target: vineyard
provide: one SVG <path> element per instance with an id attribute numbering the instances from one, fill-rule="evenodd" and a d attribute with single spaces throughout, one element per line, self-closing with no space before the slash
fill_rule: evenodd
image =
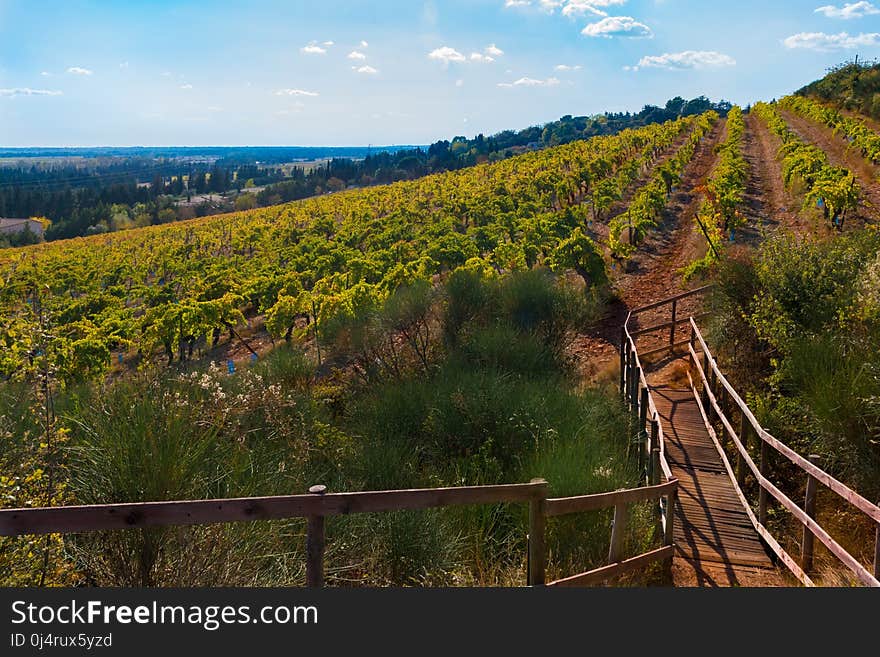
<path id="1" fill-rule="evenodd" d="M 337 192 L 266 208 L 0 251 L 0 494 L 6 507 L 285 494 L 322 482 L 335 491 L 496 484 L 546 476 L 555 495 L 576 495 L 636 486 L 647 474 L 629 433 L 635 423 L 616 391 L 620 331 L 633 309 L 667 296 L 711 310 L 704 331 L 760 423 L 800 454 L 817 453 L 833 474 L 866 495 L 880 496 L 880 233 L 871 203 L 877 181 L 864 173 L 880 163 L 880 135 L 856 115 L 803 95 L 689 116 L 398 183 Z M 15 564 L 15 583 L 91 583 L 121 585 L 301 583 L 301 525 L 286 521 L 267 528 L 201 528 L 188 533 L 143 531 L 133 540 L 108 532 L 91 537 L 0 540 L 0 565 Z M 516 556 L 525 552 L 517 512 L 496 508 L 446 515 L 340 518 L 328 554 L 328 578 L 338 584 L 506 584 L 525 575 Z M 560 525 L 549 533 L 549 573 L 558 575 L 603 563 L 610 515 Z M 663 329 L 663 342 L 643 364 L 664 385 L 683 385 L 688 373 L 671 356 L 676 340 L 678 300 L 671 306 L 672 322 L 633 328 L 637 335 Z M 658 532 L 646 507 L 637 509 L 619 540 L 640 553 L 656 547 Z M 840 541 L 859 559 L 873 528 L 833 507 L 824 520 L 847 535 Z M 766 524 L 786 537 L 792 530 L 781 509 L 771 507 Z M 651 572 L 635 583 L 683 582 L 694 574 Z M 785 482 L 790 468 L 760 465 Z M 714 284 L 713 291 L 679 294 L 697 284 Z"/>
<path id="2" fill-rule="evenodd" d="M 290 340 L 300 317 L 311 323 L 312 334 L 385 302 L 399 288 L 460 268 L 501 272 L 517 271 L 540 265 L 576 271 L 591 289 L 605 284 L 607 257 L 598 236 L 605 213 L 627 188 L 671 150 L 675 153 L 656 169 L 623 218 L 613 221 L 608 245 L 615 258 L 629 256 L 651 225 L 699 140 L 719 117 L 711 113 L 524 155 L 508 161 L 379 188 L 343 193 L 275 208 L 37 246 L 33 249 L 6 250 L 0 256 L 0 300 L 5 348 L 0 356 L 0 375 L 8 378 L 28 367 L 42 354 L 52 354 L 62 381 L 84 380 L 104 374 L 118 354 L 134 349 L 144 360 L 161 351 L 169 362 L 190 360 L 197 345 L 215 344 L 226 331 L 232 340 L 247 316 L 263 315 L 273 336 Z M 629 234 L 620 238 L 624 220 Z"/>

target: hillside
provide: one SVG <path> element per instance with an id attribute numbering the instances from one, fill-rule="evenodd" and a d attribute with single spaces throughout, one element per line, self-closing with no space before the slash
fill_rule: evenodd
<path id="1" fill-rule="evenodd" d="M 321 483 L 333 491 L 473 485 L 546 478 L 555 497 L 640 486 L 646 472 L 632 445 L 644 439 L 617 392 L 621 327 L 630 310 L 704 283 L 715 288 L 677 307 L 682 314 L 711 312 L 701 323 L 726 372 L 768 431 L 799 454 L 817 454 L 826 470 L 873 500 L 880 494 L 880 273 L 878 173 L 880 136 L 860 106 L 837 112 L 817 90 L 741 109 L 672 101 L 664 110 L 646 108 L 639 125 L 582 140 L 604 120 L 566 118 L 549 131 L 545 148 L 395 183 L 342 191 L 276 206 L 0 251 L 0 435 L 8 437 L 0 454 L 0 491 L 7 507 L 284 494 Z M 225 585 L 302 584 L 302 526 L 294 521 L 149 532 L 0 540 L 0 564 L 14 564 L 15 582 L 94 583 L 109 585 Z M 337 585 L 507 585 L 524 577 L 521 509 L 495 507 L 340 518 L 329 534 L 328 578 Z M 548 532 L 551 575 L 561 576 L 603 564 L 608 556 L 609 515 L 595 514 L 556 523 Z M 646 570 L 632 577 L 636 584 L 786 582 L 774 569 L 758 575 L 732 567 L 710 572 L 677 559 L 673 572 Z M 871 559 L 873 523 L 837 501 L 824 498 L 820 520 L 862 564 Z M 690 370 L 682 353 L 669 350 L 643 362 L 653 383 L 684 390 Z M 630 552 L 645 552 L 663 539 L 649 508 L 634 511 L 622 540 Z M 800 525 L 773 501 L 766 524 L 794 554 Z M 793 498 L 804 499 L 803 473 L 778 460 L 766 472 Z M 813 575 L 821 584 L 850 583 L 848 573 L 823 553 Z M 852 64 L 837 69 L 806 89 L 839 90 Z"/>

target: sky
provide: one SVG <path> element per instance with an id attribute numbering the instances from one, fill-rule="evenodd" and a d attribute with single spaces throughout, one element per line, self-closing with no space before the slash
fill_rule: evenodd
<path id="1" fill-rule="evenodd" d="M 827 68 L 857 55 L 868 60 L 880 56 L 880 1 L 825 4 L 826 0 L 742 0 L 722 2 L 675 0 L 169 0 L 0 0 L 0 146 L 321 145 L 418 144 L 545 123 L 563 116 L 641 109 L 645 104 L 663 104 L 668 98 L 704 95 L 742 104 L 779 97 L 823 75 Z"/>

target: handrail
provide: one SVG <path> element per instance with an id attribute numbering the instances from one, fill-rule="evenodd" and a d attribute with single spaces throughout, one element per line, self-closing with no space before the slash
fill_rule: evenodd
<path id="1" fill-rule="evenodd" d="M 461 505 L 527 502 L 529 506 L 528 557 L 528 585 L 544 585 L 546 562 L 545 540 L 546 518 L 613 507 L 615 511 L 608 565 L 550 584 L 568 585 L 598 582 L 634 569 L 636 565 L 672 558 L 672 522 L 664 526 L 663 547 L 623 560 L 622 551 L 628 504 L 666 498 L 668 507 L 672 508 L 677 491 L 677 479 L 660 485 L 563 498 L 547 498 L 548 482 L 536 478 L 529 483 L 459 487 L 328 493 L 323 485 L 310 487 L 309 494 L 201 500 L 185 500 L 30 508 L 0 509 L 0 536 L 13 536 L 88 532 L 166 526 L 178 526 L 307 517 L 306 552 L 306 581 L 308 586 L 323 586 L 324 520 L 325 516 L 435 508 Z"/>
<path id="2" fill-rule="evenodd" d="M 708 374 L 700 362 L 692 343 L 689 350 L 693 365 L 699 373 L 705 395 L 717 417 L 732 440 L 742 464 L 751 471 L 760 488 L 768 492 L 837 558 L 852 571 L 864 585 L 880 588 L 876 563 L 873 575 L 826 532 L 807 510 L 801 508 L 766 478 L 764 471 L 766 460 L 762 453 L 762 467 L 756 465 L 743 442 L 744 435 L 738 435 L 721 407 L 708 379 Z M 700 344 L 704 358 L 704 363 L 708 364 L 715 380 L 720 384 L 739 409 L 742 417 L 746 420 L 763 443 L 773 448 L 807 473 L 809 478 L 821 483 L 874 520 L 880 523 L 880 508 L 804 458 L 763 429 L 748 407 L 720 370 L 696 323 L 692 320 L 692 338 Z M 692 387 L 704 420 L 728 469 L 728 474 L 756 529 L 767 541 L 771 548 L 798 578 L 807 585 L 813 585 L 806 574 L 769 534 L 763 522 L 764 511 L 760 510 L 761 518 L 755 518 L 738 482 L 742 477 L 734 477 L 721 445 L 714 436 L 714 431 L 703 409 L 703 403 Z M 801 547 L 805 555 L 804 560 L 812 561 L 812 547 L 808 552 Z M 743 421 L 743 433 L 747 425 Z"/>

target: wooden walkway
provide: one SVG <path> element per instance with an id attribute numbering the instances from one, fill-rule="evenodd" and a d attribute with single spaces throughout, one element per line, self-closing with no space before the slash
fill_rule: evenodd
<path id="1" fill-rule="evenodd" d="M 674 476 L 679 480 L 678 502 L 674 529 L 677 554 L 689 561 L 698 564 L 704 562 L 772 569 L 774 565 L 743 507 L 714 444 L 706 428 L 698 406 L 690 389 L 661 386 L 651 386 L 652 396 L 664 427 L 667 460 Z"/>

